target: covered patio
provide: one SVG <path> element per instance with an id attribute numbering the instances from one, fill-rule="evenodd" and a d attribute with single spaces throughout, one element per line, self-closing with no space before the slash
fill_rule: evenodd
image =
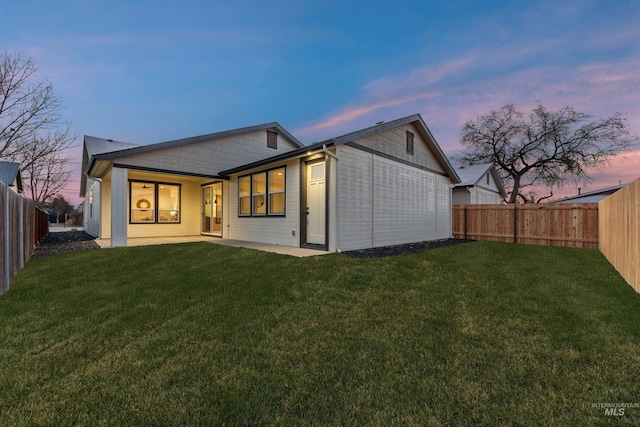
<path id="1" fill-rule="evenodd" d="M 126 246 L 130 247 L 139 246 L 185 243 L 196 242 L 205 242 L 222 245 L 238 247 L 275 253 L 297 257 L 304 257 L 330 254 L 331 252 L 319 250 L 258 243 L 245 241 L 235 240 L 203 235 L 196 235 L 194 236 L 149 237 L 128 238 Z M 102 248 L 112 248 L 111 239 L 96 239 L 95 242 Z"/>

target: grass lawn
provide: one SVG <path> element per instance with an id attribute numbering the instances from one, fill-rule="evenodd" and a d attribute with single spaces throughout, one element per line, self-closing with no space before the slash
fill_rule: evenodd
<path id="1" fill-rule="evenodd" d="M 476 242 L 416 254 L 369 260 L 332 255 L 302 259 L 204 243 L 84 251 L 29 261 L 0 301 L 0 425 L 194 425 L 547 425 L 640 424 L 640 408 L 626 408 L 622 417 L 607 415 L 595 403 L 640 403 L 640 298 L 598 251 Z"/>

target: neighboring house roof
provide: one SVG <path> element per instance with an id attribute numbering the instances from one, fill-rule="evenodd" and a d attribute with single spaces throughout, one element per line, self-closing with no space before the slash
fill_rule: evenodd
<path id="1" fill-rule="evenodd" d="M 505 198 L 507 195 L 499 175 L 493 163 L 484 163 L 484 164 L 460 166 L 461 165 L 455 165 L 455 170 L 462 181 L 455 185 L 454 188 L 469 187 L 478 185 L 486 173 L 491 173 L 494 180 L 502 197 Z"/>
<path id="2" fill-rule="evenodd" d="M 626 184 L 621 184 L 590 191 L 590 192 L 581 193 L 573 196 L 569 196 L 564 198 L 551 201 L 547 202 L 550 204 L 559 203 L 596 203 L 628 185 L 628 183 L 624 183 Z"/>
<path id="3" fill-rule="evenodd" d="M 429 146 L 433 151 L 435 156 L 453 182 L 460 181 L 459 177 L 451 164 L 440 148 L 435 139 L 419 114 L 409 116 L 388 122 L 384 122 L 371 127 L 353 132 L 323 141 L 314 143 L 288 152 L 235 168 L 219 172 L 221 176 L 227 176 L 277 161 L 298 157 L 312 151 L 320 150 L 325 146 L 327 147 L 340 145 L 349 143 L 376 133 L 382 132 L 409 123 L 416 123 L 417 127 L 423 134 L 425 140 Z"/>
<path id="4" fill-rule="evenodd" d="M 23 185 L 21 173 L 20 168 L 20 164 L 15 162 L 0 161 L 0 181 L 11 186 L 15 186 L 18 193 L 23 193 Z"/>
<path id="5" fill-rule="evenodd" d="M 303 147 L 302 143 L 279 124 L 275 122 L 263 124 L 192 137 L 146 145 L 139 145 L 115 141 L 107 139 L 85 136 L 85 143 L 86 159 L 83 153 L 82 176 L 80 190 L 80 195 L 83 196 L 86 190 L 86 175 L 90 174 L 97 161 L 104 160 L 113 160 L 121 157 L 151 152 L 164 149 L 178 147 L 190 144 L 208 141 L 213 141 L 224 138 L 262 130 L 274 130 L 283 135 L 298 147 Z"/>

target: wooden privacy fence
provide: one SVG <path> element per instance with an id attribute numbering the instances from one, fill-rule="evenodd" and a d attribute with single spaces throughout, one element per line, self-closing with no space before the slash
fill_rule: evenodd
<path id="1" fill-rule="evenodd" d="M 598 203 L 574 203 L 576 204 L 526 205 L 509 204 L 505 205 L 453 205 L 453 237 L 477 240 L 490 240 L 539 245 L 590 248 L 598 248 Z"/>
<path id="2" fill-rule="evenodd" d="M 634 289 L 640 293 L 640 177 L 624 188 L 599 202 L 599 223 L 600 243 L 599 248 L 608 260 Z"/>
<path id="3" fill-rule="evenodd" d="M 0 182 L 0 296 L 8 291 L 11 280 L 20 269 L 24 267 L 24 263 L 32 256 L 36 245 L 48 232 L 48 216 L 47 212 L 37 208 L 32 200 L 26 199 L 9 189 L 8 185 Z"/>

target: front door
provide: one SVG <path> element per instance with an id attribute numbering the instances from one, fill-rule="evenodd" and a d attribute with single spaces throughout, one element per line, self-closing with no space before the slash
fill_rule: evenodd
<path id="1" fill-rule="evenodd" d="M 201 230 L 202 234 L 209 234 L 217 236 L 222 236 L 222 214 L 223 210 L 222 189 L 222 183 L 216 183 L 202 187 L 202 211 Z"/>
<path id="2" fill-rule="evenodd" d="M 326 244 L 325 231 L 326 223 L 325 216 L 326 212 L 325 163 L 323 162 L 307 164 L 306 174 L 307 178 L 306 199 L 307 203 L 306 212 L 306 243 L 324 245 Z"/>

